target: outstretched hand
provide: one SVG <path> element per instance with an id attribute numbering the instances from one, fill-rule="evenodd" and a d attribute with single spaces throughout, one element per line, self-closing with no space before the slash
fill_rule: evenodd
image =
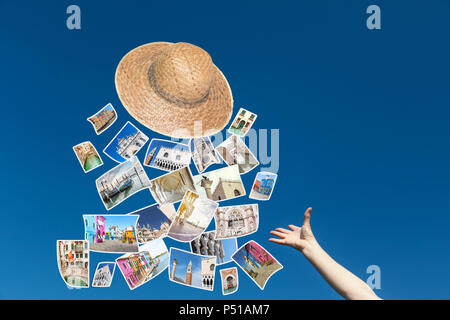
<path id="1" fill-rule="evenodd" d="M 302 227 L 300 227 L 293 225 L 289 225 L 289 230 L 282 228 L 277 228 L 269 233 L 279 238 L 270 238 L 269 241 L 279 244 L 286 245 L 290 246 L 304 253 L 304 251 L 312 246 L 316 241 L 311 229 L 310 222 L 310 217 L 312 208 L 308 208 L 304 214 L 304 221 Z"/>

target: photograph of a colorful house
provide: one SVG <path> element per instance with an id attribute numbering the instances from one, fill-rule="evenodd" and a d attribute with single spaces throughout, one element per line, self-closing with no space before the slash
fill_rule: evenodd
<path id="1" fill-rule="evenodd" d="M 254 191 L 264 195 L 268 195 L 271 193 L 274 183 L 274 176 L 272 175 L 259 176 L 259 173 L 258 176 L 255 182 L 253 189 Z"/>
<path id="2" fill-rule="evenodd" d="M 128 284 L 131 290 L 146 282 L 149 277 L 152 273 L 154 266 L 151 257 L 147 251 L 143 251 L 138 253 L 127 256 L 116 260 L 117 264 Z"/>

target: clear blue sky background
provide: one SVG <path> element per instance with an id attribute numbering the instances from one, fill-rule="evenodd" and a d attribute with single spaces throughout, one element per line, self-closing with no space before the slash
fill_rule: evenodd
<path id="1" fill-rule="evenodd" d="M 170 219 L 160 210 L 159 209 L 157 204 L 137 211 L 132 213 L 134 215 L 139 215 L 138 224 L 138 225 L 142 225 L 147 226 L 148 223 L 150 225 L 152 229 L 156 228 L 159 230 L 161 226 L 162 223 L 166 222 L 170 223 Z"/>
<path id="2" fill-rule="evenodd" d="M 258 232 L 239 240 L 238 246 L 253 238 L 275 256 L 285 268 L 272 277 L 263 292 L 239 269 L 239 291 L 225 299 L 339 299 L 299 252 L 268 242 L 269 232 L 274 227 L 301 222 L 305 207 L 313 206 L 312 226 L 318 240 L 331 255 L 361 278 L 367 279 L 366 268 L 374 264 L 381 267 L 381 288 L 376 293 L 387 299 L 450 298 L 450 254 L 448 248 L 450 241 L 450 154 L 449 141 L 450 95 L 450 2 L 442 0 L 428 1 L 315 1 L 209 1 L 119 2 L 82 0 L 51 2 L 0 1 L 0 25 L 2 68 L 0 82 L 2 131 L 7 133 L 2 140 L 2 238 L 17 240 L 0 242 L 1 254 L 9 261 L 22 261 L 26 251 L 27 263 L 1 263 L 0 270 L 3 275 L 0 298 L 89 299 L 222 299 L 220 285 L 212 293 L 181 286 L 169 281 L 165 272 L 145 285 L 131 292 L 120 274 L 116 274 L 110 288 L 68 290 L 58 273 L 55 244 L 57 239 L 84 239 L 83 214 L 106 213 L 95 186 L 95 179 L 117 163 L 104 156 L 105 165 L 86 174 L 82 173 L 71 147 L 88 139 L 101 151 L 127 120 L 131 121 L 150 138 L 165 138 L 136 123 L 126 112 L 118 99 L 114 85 L 115 68 L 124 54 L 139 45 L 153 41 L 190 42 L 205 48 L 226 76 L 233 91 L 235 113 L 241 106 L 259 114 L 253 129 L 280 128 L 280 168 L 274 192 L 269 202 L 259 202 L 260 224 Z M 87 118 L 109 102 L 116 108 L 119 118 L 110 129 L 97 137 Z M 134 195 L 107 213 L 127 213 L 154 203 L 149 191 Z M 382 11 L 382 31 L 369 31 L 365 25 L 367 5 L 379 4 Z M 75 3 L 82 9 L 82 30 L 70 32 L 66 27 L 66 7 Z M 91 278 L 98 261 L 115 261 L 116 255 L 91 253 Z M 248 193 L 256 173 L 256 169 L 242 177 Z M 222 203 L 228 205 L 255 202 L 242 197 Z M 189 250 L 189 245 L 167 240 L 167 245 Z M 151 179 L 161 171 L 145 168 Z M 142 149 L 138 155 L 142 162 L 144 153 Z"/>

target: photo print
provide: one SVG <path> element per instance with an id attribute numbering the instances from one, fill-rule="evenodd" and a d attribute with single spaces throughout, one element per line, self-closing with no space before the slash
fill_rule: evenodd
<path id="1" fill-rule="evenodd" d="M 220 161 L 212 143 L 209 137 L 204 137 L 200 138 L 192 138 L 189 143 L 190 144 L 190 148 L 192 159 L 196 168 L 199 173 L 201 173 L 205 170 L 212 164 L 216 163 L 220 163 Z"/>
<path id="2" fill-rule="evenodd" d="M 139 252 L 135 228 L 139 216 L 135 215 L 115 215 L 83 215 L 85 230 L 85 238 L 89 243 L 90 251 L 113 253 Z"/>
<path id="3" fill-rule="evenodd" d="M 259 222 L 259 209 L 257 204 L 250 204 L 246 205 L 242 205 L 222 207 L 218 207 L 215 214 L 216 232 L 216 239 L 222 239 L 239 237 L 251 234 L 258 230 Z"/>
<path id="4" fill-rule="evenodd" d="M 237 291 L 238 289 L 239 284 L 238 277 L 237 267 L 231 267 L 233 268 L 221 269 L 220 271 L 222 286 L 222 294 L 225 295 L 231 294 Z"/>
<path id="5" fill-rule="evenodd" d="M 149 138 L 131 123 L 127 122 L 110 142 L 103 151 L 105 154 L 113 160 L 119 163 L 122 163 L 132 158 L 145 144 Z"/>
<path id="6" fill-rule="evenodd" d="M 211 221 L 218 206 L 216 202 L 205 198 L 199 197 L 199 195 L 191 191 L 187 191 L 181 203 L 178 208 L 177 214 L 169 230 L 168 236 L 178 241 L 185 242 L 189 242 L 196 238 L 207 228 Z"/>
<path id="7" fill-rule="evenodd" d="M 184 285 L 209 291 L 213 291 L 216 265 L 216 257 L 206 257 L 172 247 L 170 250 L 169 275 L 169 279 L 174 282 Z"/>
<path id="8" fill-rule="evenodd" d="M 57 240 L 57 262 L 59 271 L 67 286 L 74 288 L 89 288 L 89 245 L 87 241 L 83 240 Z"/>
<path id="9" fill-rule="evenodd" d="M 102 165 L 103 165 L 103 161 L 95 148 L 91 142 L 87 141 L 79 144 L 73 147 L 73 149 L 82 168 L 85 173 L 86 173 Z"/>
<path id="10" fill-rule="evenodd" d="M 230 166 L 236 164 L 238 165 L 240 174 L 244 174 L 248 172 L 260 164 L 257 159 L 249 149 L 241 138 L 235 135 L 232 135 L 219 145 L 216 149 L 217 153 L 222 157 L 226 164 Z"/>
<path id="11" fill-rule="evenodd" d="M 98 135 L 100 134 L 110 127 L 117 119 L 117 114 L 114 108 L 111 103 L 109 103 L 99 111 L 95 114 L 87 119 L 93 126 L 96 133 Z"/>
<path id="12" fill-rule="evenodd" d="M 171 172 L 156 178 L 150 181 L 150 191 L 153 197 L 157 203 L 162 204 L 175 203 L 181 201 L 188 190 L 195 191 L 195 189 L 192 175 L 189 167 L 185 167 Z"/>
<path id="13" fill-rule="evenodd" d="M 227 132 L 237 135 L 241 137 L 245 136 L 253 124 L 257 117 L 257 115 L 249 111 L 242 108 L 240 108 L 231 125 Z"/>
<path id="14" fill-rule="evenodd" d="M 100 262 L 97 266 L 92 282 L 92 287 L 110 287 L 113 277 L 116 263 L 114 262 Z"/>
<path id="15" fill-rule="evenodd" d="M 152 139 L 147 150 L 147 154 L 145 155 L 144 165 L 147 166 L 166 171 L 173 171 L 190 165 L 191 156 L 188 145 L 166 140 L 156 139 Z"/>
<path id="16" fill-rule="evenodd" d="M 136 232 L 138 243 L 142 244 L 146 242 L 152 241 L 166 236 L 168 232 L 169 228 L 172 223 L 173 216 L 172 212 L 176 214 L 175 208 L 173 204 L 169 204 L 165 205 L 162 209 L 156 204 L 148 206 L 138 210 L 131 213 L 130 214 L 139 216 L 136 227 Z"/>
<path id="17" fill-rule="evenodd" d="M 116 259 L 116 262 L 122 274 L 130 289 L 133 290 L 149 281 L 158 275 L 168 267 L 169 255 L 167 247 L 162 239 L 156 239 L 158 240 L 151 241 L 140 246 L 138 253 L 126 254 Z"/>
<path id="18" fill-rule="evenodd" d="M 222 168 L 197 175 L 193 177 L 195 187 L 197 192 L 201 197 L 205 197 L 214 201 L 222 201 L 246 195 L 245 189 L 240 176 L 238 165 L 234 165 L 228 167 Z"/>
<path id="19" fill-rule="evenodd" d="M 215 231 L 212 231 L 203 233 L 198 237 L 191 241 L 191 252 L 205 256 L 216 256 L 217 260 L 217 265 L 221 265 L 232 261 L 231 257 L 237 250 L 237 242 L 236 238 L 225 239 L 221 240 L 216 240 Z"/>
<path id="20" fill-rule="evenodd" d="M 277 179 L 277 174 L 268 172 L 259 172 L 256 176 L 249 197 L 250 199 L 261 200 L 269 200 L 271 196 L 273 190 Z"/>
<path id="21" fill-rule="evenodd" d="M 272 275 L 283 268 L 283 266 L 261 246 L 254 241 L 249 241 L 241 247 L 239 249 L 232 257 L 232 258 L 238 265 L 258 286 L 263 291 L 267 282 Z"/>
<path id="22" fill-rule="evenodd" d="M 109 210 L 117 205 L 135 193 L 140 191 L 150 186 L 150 182 L 142 166 L 136 157 L 134 157 L 129 160 L 111 169 L 96 180 L 96 186 L 99 194 L 107 210 Z"/>

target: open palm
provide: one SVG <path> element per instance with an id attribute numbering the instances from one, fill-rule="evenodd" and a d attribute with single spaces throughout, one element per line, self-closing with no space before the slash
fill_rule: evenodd
<path id="1" fill-rule="evenodd" d="M 315 239 L 311 229 L 310 222 L 310 215 L 313 208 L 308 208 L 305 212 L 303 226 L 299 227 L 294 225 L 289 225 L 289 230 L 282 228 L 277 228 L 269 233 L 279 238 L 270 238 L 269 241 L 280 244 L 290 246 L 299 250 L 303 252 Z"/>

